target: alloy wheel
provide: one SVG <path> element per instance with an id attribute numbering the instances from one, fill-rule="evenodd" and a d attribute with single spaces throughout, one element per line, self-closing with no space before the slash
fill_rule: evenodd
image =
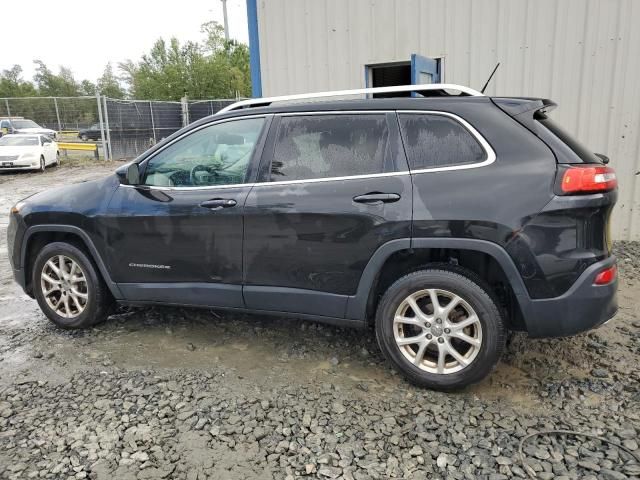
<path id="1" fill-rule="evenodd" d="M 479 353 L 482 343 L 482 327 L 479 317 L 467 301 L 454 293 L 440 289 L 425 289 L 411 294 L 402 301 L 396 311 L 393 322 L 394 339 L 403 356 L 415 366 L 426 372 L 440 374 L 449 374 L 457 372 L 471 364 Z"/>
<path id="2" fill-rule="evenodd" d="M 57 314 L 65 318 L 74 318 L 78 316 L 85 310 L 88 300 L 88 284 L 84 272 L 78 263 L 71 258 L 64 255 L 57 255 L 52 257 L 45 263 L 41 273 L 41 289 L 47 305 Z"/>

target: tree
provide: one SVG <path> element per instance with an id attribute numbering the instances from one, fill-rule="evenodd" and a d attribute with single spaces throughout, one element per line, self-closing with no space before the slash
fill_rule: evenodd
<path id="1" fill-rule="evenodd" d="M 78 96 L 80 92 L 80 86 L 76 81 L 71 70 L 65 67 L 60 67 L 59 74 L 55 74 L 40 60 L 34 60 L 36 67 L 36 72 L 34 76 L 34 80 L 37 86 L 40 96 Z"/>
<path id="2" fill-rule="evenodd" d="M 97 85 L 97 89 L 101 94 L 111 98 L 124 98 L 125 92 L 121 86 L 118 78 L 114 73 L 111 63 L 107 63 L 102 76 L 98 80 Z"/>
<path id="3" fill-rule="evenodd" d="M 37 91 L 32 83 L 23 79 L 22 76 L 22 68 L 18 65 L 14 65 L 12 68 L 5 70 L 0 73 L 0 97 L 20 97 L 33 96 L 37 95 Z"/>
<path id="4" fill-rule="evenodd" d="M 80 91 L 81 95 L 88 96 L 95 96 L 97 91 L 97 87 L 94 83 L 90 81 L 85 79 L 80 84 Z"/>
<path id="5" fill-rule="evenodd" d="M 234 98 L 237 94 L 245 96 L 250 94 L 249 58 L 247 46 L 238 42 L 224 40 L 224 29 L 216 22 L 209 22 L 202 25 L 201 31 L 206 35 L 203 43 L 193 42 L 181 43 L 173 37 L 168 43 L 162 38 L 155 42 L 149 53 L 144 55 L 139 62 L 128 61 L 119 65 L 130 88 L 131 96 L 141 99 L 178 100 L 186 94 L 192 98 Z"/>

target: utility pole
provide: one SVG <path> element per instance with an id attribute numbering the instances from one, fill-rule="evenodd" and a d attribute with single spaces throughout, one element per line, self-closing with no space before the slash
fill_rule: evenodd
<path id="1" fill-rule="evenodd" d="M 225 40 L 229 42 L 229 29 L 228 25 L 227 6 L 227 0 L 220 0 L 222 1 L 223 9 L 224 27 L 225 35 Z"/>

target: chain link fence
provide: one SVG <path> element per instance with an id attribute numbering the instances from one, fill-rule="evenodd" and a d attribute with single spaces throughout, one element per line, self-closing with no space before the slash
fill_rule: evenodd
<path id="1" fill-rule="evenodd" d="M 151 146 L 192 122 L 214 114 L 237 99 L 191 100 L 184 99 L 180 102 L 164 101 L 125 100 L 113 99 L 101 96 L 93 97 L 44 97 L 0 98 L 0 121 L 17 117 L 32 120 L 42 127 L 58 131 L 58 142 L 64 142 L 72 151 L 74 143 L 88 144 L 92 142 L 96 144 L 102 158 L 113 159 L 131 159 L 141 154 Z"/>
<path id="2" fill-rule="evenodd" d="M 26 97 L 22 98 L 0 98 L 0 117 L 21 117 L 33 120 L 41 126 L 47 128 L 58 131 L 71 130 L 75 131 L 89 126 L 97 121 L 98 115 L 98 106 L 96 97 Z"/>

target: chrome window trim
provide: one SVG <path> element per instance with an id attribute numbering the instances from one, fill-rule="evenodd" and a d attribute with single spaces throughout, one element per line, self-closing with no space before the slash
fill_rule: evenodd
<path id="1" fill-rule="evenodd" d="M 120 187 L 132 188 L 136 189 L 147 190 L 178 191 L 190 191 L 213 190 L 235 188 L 251 187 L 255 185 L 255 183 L 244 183 L 242 184 L 230 184 L 220 185 L 198 186 L 177 187 L 167 186 L 134 185 L 122 184 L 121 183 Z"/>
<path id="2" fill-rule="evenodd" d="M 286 112 L 271 114 L 258 114 L 234 117 L 210 122 L 187 132 L 166 145 L 144 161 L 150 160 L 170 145 L 190 134 L 207 127 L 225 122 L 251 118 L 266 118 L 271 115 L 283 117 L 291 116 L 318 115 L 363 114 L 384 114 L 388 113 L 407 114 L 429 114 L 447 116 L 459 122 L 480 144 L 487 156 L 485 160 L 477 163 L 419 169 L 410 171 L 386 172 L 381 173 L 319 178 L 311 179 L 286 180 L 271 182 L 262 182 L 222 185 L 199 186 L 193 187 L 172 187 L 140 185 L 128 185 L 122 184 L 123 187 L 136 188 L 140 187 L 153 190 L 187 191 L 251 187 L 277 186 L 293 184 L 322 183 L 332 181 L 356 180 L 370 178 L 401 176 L 424 173 L 462 170 L 478 168 L 490 165 L 496 161 L 496 155 L 492 147 L 476 129 L 468 122 L 458 115 L 448 112 L 432 110 L 357 110 Z"/>
<path id="3" fill-rule="evenodd" d="M 495 152 L 491 146 L 486 140 L 471 124 L 461 117 L 455 114 L 448 112 L 428 110 L 396 110 L 396 114 L 428 114 L 445 116 L 453 119 L 462 125 L 478 142 L 484 150 L 487 157 L 484 161 L 475 163 L 448 166 L 444 167 L 434 167 L 412 170 L 410 170 L 412 174 L 418 174 L 432 172 L 452 171 L 478 168 L 490 165 L 496 161 L 496 156 Z"/>
<path id="4" fill-rule="evenodd" d="M 259 187 L 277 185 L 302 184 L 311 183 L 320 183 L 332 181 L 337 181 L 356 180 L 370 178 L 402 176 L 409 175 L 410 171 L 401 171 L 397 172 L 386 172 L 374 174 L 368 174 L 332 177 L 327 177 L 311 179 L 288 180 L 272 182 L 261 182 L 254 185 L 255 187 Z"/>

